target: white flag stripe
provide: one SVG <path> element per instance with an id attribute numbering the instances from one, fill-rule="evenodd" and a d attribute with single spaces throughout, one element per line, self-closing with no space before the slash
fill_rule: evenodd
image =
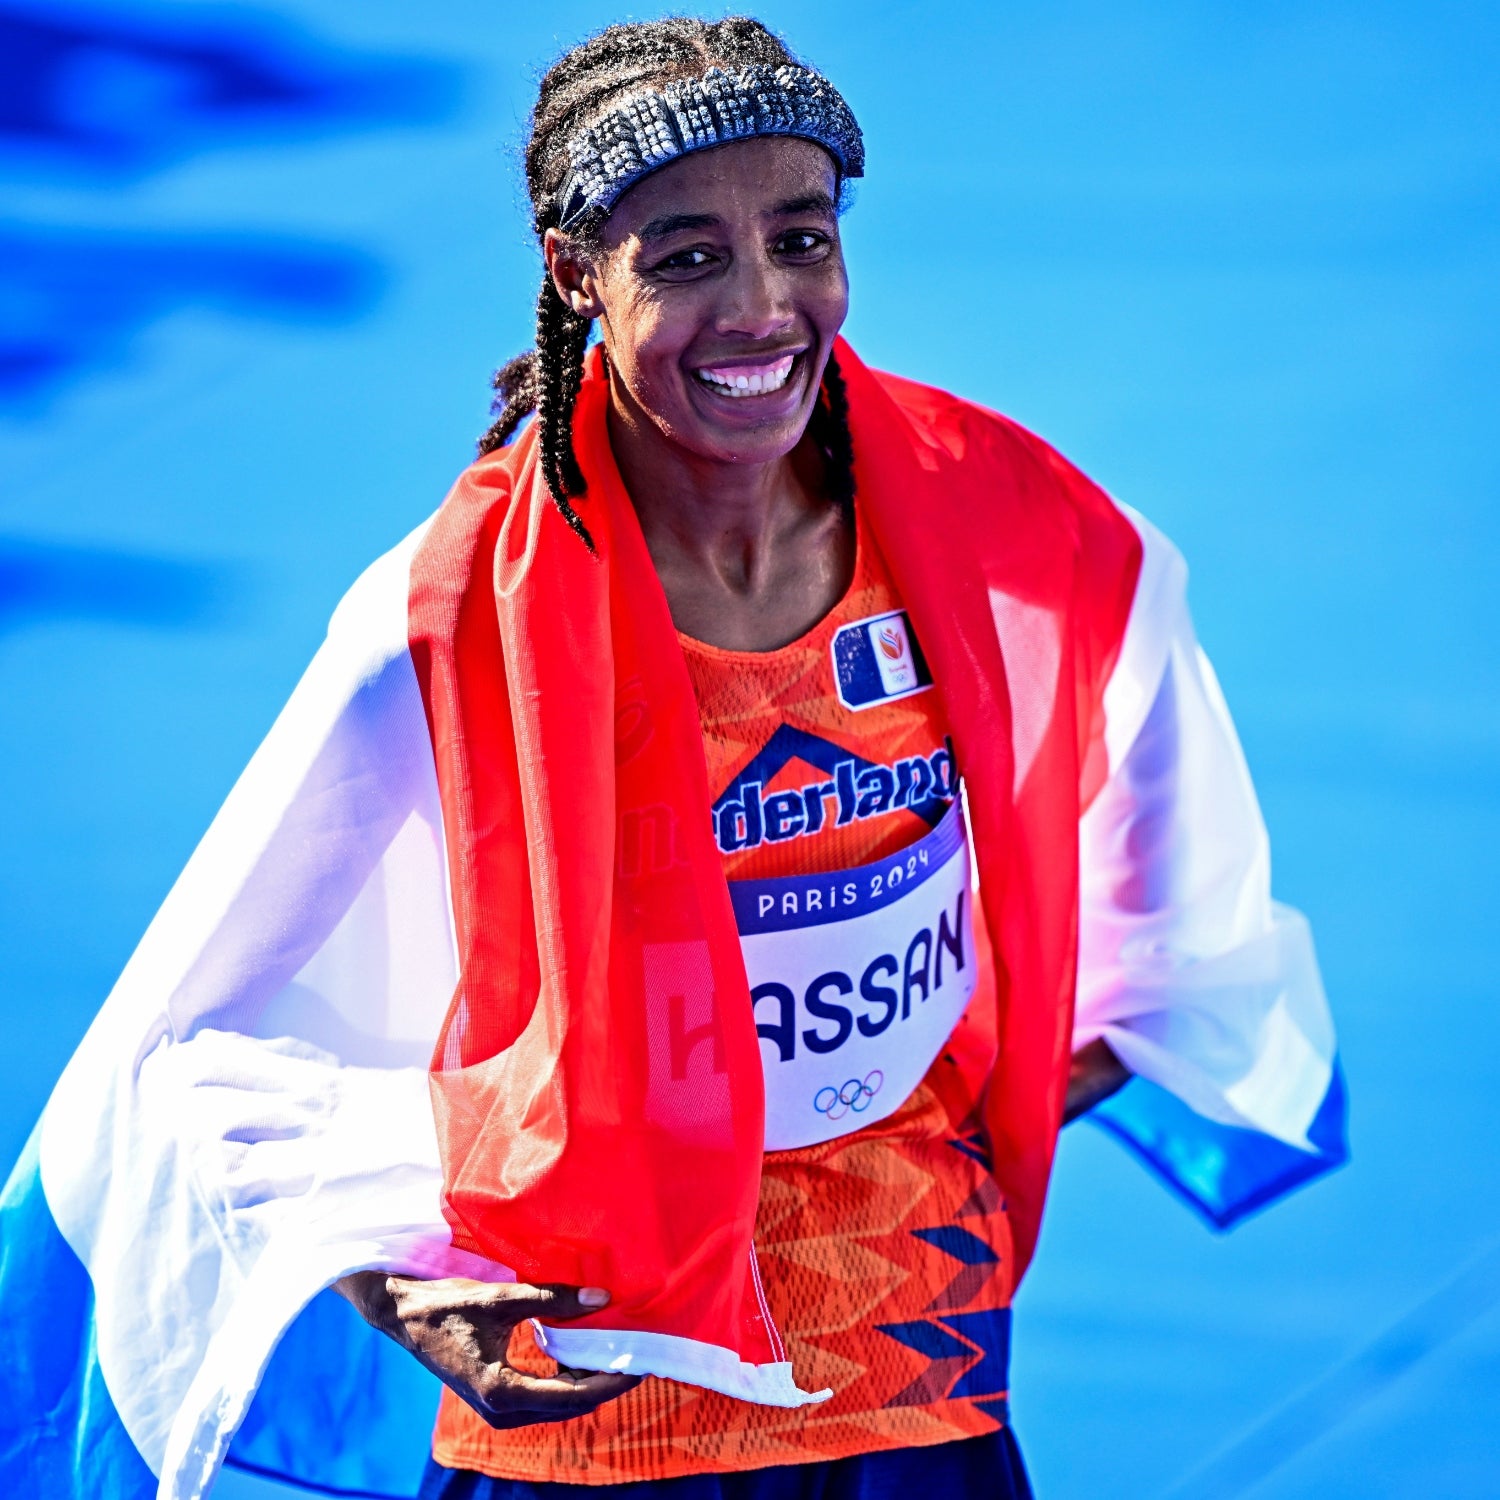
<path id="1" fill-rule="evenodd" d="M 1300 1149 L 1333 1078 L 1334 1032 L 1305 919 L 1271 900 L 1269 843 L 1244 756 L 1212 668 L 1197 643 L 1185 599 L 1186 570 L 1169 541 L 1126 507 L 1143 539 L 1143 565 L 1124 643 L 1105 696 L 1109 781 L 1081 820 L 1080 956 L 1074 1047 L 1103 1036 L 1131 1071 L 1167 1089 L 1207 1120 L 1252 1129 Z"/>
<path id="2" fill-rule="evenodd" d="M 322 1285 L 359 1265 L 504 1276 L 503 1270 L 453 1252 L 440 1208 L 441 1175 L 426 1064 L 456 979 L 438 796 L 426 719 L 408 648 L 408 574 L 421 530 L 363 574 L 332 620 L 327 640 L 190 861 L 56 1088 L 42 1121 L 41 1176 L 57 1224 L 94 1282 L 99 1364 L 123 1424 L 168 1496 L 197 1496 L 207 1488 L 281 1332 Z"/>

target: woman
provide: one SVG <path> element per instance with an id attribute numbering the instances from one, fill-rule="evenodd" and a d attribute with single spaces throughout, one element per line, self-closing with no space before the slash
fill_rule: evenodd
<path id="1" fill-rule="evenodd" d="M 1175 553 L 1036 438 L 989 412 L 865 368 L 839 337 L 849 299 L 838 213 L 864 148 L 848 105 L 756 21 L 617 25 L 564 56 L 544 78 L 526 159 L 544 265 L 536 350 L 499 372 L 499 418 L 444 509 L 355 587 L 314 667 L 184 876 L 48 1108 L 37 1171 L 55 1222 L 91 1274 L 104 1382 L 136 1453 L 186 1494 L 211 1478 L 281 1328 L 328 1282 L 445 1385 L 423 1496 L 499 1498 L 648 1479 L 667 1493 L 895 1493 L 920 1480 L 958 1492 L 1028 1494 L 1006 1409 L 1010 1301 L 1034 1246 L 1058 1126 L 1143 1074 L 1179 1114 L 1122 1108 L 1112 1123 L 1220 1220 L 1338 1159 L 1341 1119 L 1331 1033 L 1304 924 L 1270 904 L 1264 834 L 1223 703 L 1190 634 Z M 361 1453 L 377 1402 L 367 1382 L 321 1437 L 344 1456 L 306 1478 L 376 1489 Z M 109 1123 L 83 1144 L 48 1122 L 82 1113 Z M 299 1357 L 353 1387 L 327 1341 Z M 169 1370 L 120 1351 L 159 1349 L 164 1327 L 177 1333 Z"/>
<path id="2" fill-rule="evenodd" d="M 817 78 L 819 113 L 799 122 L 794 95 L 781 128 L 724 141 L 725 97 L 754 92 L 738 70 L 797 67 L 779 43 L 753 21 L 618 26 L 567 55 L 543 81 L 526 166 L 546 272 L 538 304 L 538 350 L 500 372 L 500 415 L 481 450 L 501 453 L 526 410 L 538 409 L 534 446 L 503 459 L 514 484 L 535 463 L 558 510 L 585 548 L 607 478 L 588 475 L 591 446 L 605 436 L 686 660 L 707 759 L 718 856 L 737 892 L 758 881 L 762 900 L 797 894 L 770 882 L 850 870 L 929 842 L 957 798 L 941 678 L 935 692 L 900 590 L 860 502 L 837 337 L 849 305 L 838 218 L 847 179 L 863 171 L 858 127 L 830 85 Z M 941 1029 L 897 1043 L 919 1051 L 918 1083 L 898 1094 L 885 1069 L 846 1064 L 820 1097 L 848 1123 L 829 1140 L 778 1114 L 783 1090 L 768 1080 L 768 1125 L 794 1145 L 766 1156 L 756 1239 L 774 1323 L 808 1352 L 793 1369 L 837 1390 L 826 1408 L 756 1406 L 675 1382 L 651 1390 L 622 1373 L 542 1373 L 516 1324 L 578 1315 L 600 1304 L 611 1288 L 488 1289 L 362 1274 L 341 1284 L 366 1317 L 411 1350 L 448 1385 L 425 1495 L 511 1494 L 510 1480 L 611 1482 L 723 1472 L 785 1485 L 770 1465 L 811 1464 L 805 1484 L 896 1489 L 910 1444 L 945 1444 L 921 1460 L 928 1480 L 1022 1494 L 1027 1485 L 1004 1415 L 1003 1347 L 1013 1278 L 1010 1222 L 984 1155 L 982 1126 Z M 862 976 L 868 1006 L 845 1006 L 840 941 L 820 925 L 817 967 L 838 978 L 807 995 L 807 1044 L 838 1054 L 852 1017 L 877 1037 L 895 1014 L 895 960 Z M 634 159 L 646 116 L 683 115 L 707 96 L 713 102 L 713 148 L 677 150 L 656 166 Z M 1073 1056 L 1065 1109 L 1075 1114 L 1120 1086 L 1127 1072 L 1102 1040 Z M 772 1071 L 796 1059 L 790 990 L 769 979 L 751 989 Z M 1099 582 L 1123 599 L 1132 538 L 1119 522 Z M 876 678 L 847 660 L 875 626 Z M 630 166 L 611 177 L 604 156 L 623 142 Z M 909 916 L 885 913 L 877 952 Z M 586 370 L 585 345 L 597 325 L 603 353 Z"/>

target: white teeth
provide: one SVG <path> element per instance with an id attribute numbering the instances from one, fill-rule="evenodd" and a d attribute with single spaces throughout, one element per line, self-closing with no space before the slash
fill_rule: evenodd
<path id="1" fill-rule="evenodd" d="M 698 379 L 719 393 L 735 399 L 775 392 L 784 387 L 788 380 L 796 357 L 787 357 L 757 371 L 747 372 L 741 371 L 700 369 L 695 372 Z"/>

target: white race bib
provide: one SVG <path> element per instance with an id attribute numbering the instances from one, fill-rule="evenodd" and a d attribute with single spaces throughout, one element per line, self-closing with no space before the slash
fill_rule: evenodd
<path id="1" fill-rule="evenodd" d="M 972 995 L 976 983 L 969 850 L 960 804 L 956 799 L 936 828 L 913 845 L 879 861 L 836 873 L 729 882 L 762 1046 L 766 1100 L 766 1150 L 791 1149 L 844 1136 L 896 1111 L 910 1096 L 942 1049 Z"/>

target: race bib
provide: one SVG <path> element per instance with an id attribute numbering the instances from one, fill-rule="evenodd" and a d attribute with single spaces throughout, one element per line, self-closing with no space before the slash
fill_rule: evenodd
<path id="1" fill-rule="evenodd" d="M 975 980 L 969 849 L 960 805 L 957 799 L 937 826 L 918 842 L 880 861 L 836 873 L 729 882 L 750 986 L 765 1073 L 767 1150 L 790 1149 L 837 1138 L 891 1114 L 905 1102 L 939 1054 L 973 993 Z"/>

